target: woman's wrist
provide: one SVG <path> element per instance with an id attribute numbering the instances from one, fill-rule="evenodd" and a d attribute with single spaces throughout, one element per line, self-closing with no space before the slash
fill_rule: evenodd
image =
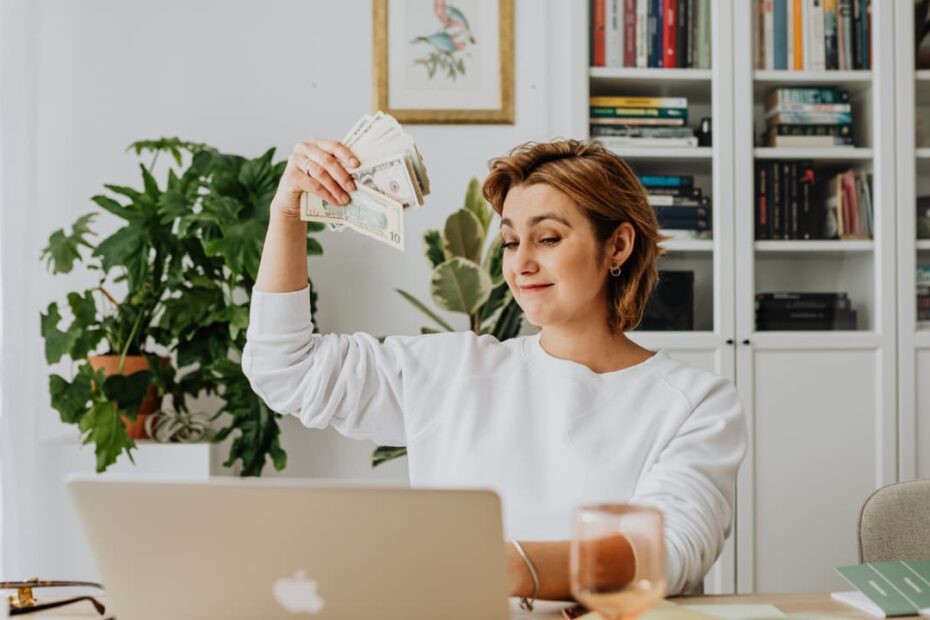
<path id="1" fill-rule="evenodd" d="M 507 541 L 506 547 L 507 557 L 507 568 L 510 586 L 510 596 L 517 597 L 529 597 L 533 592 L 534 586 L 532 577 L 526 564 L 514 545 L 511 541 Z"/>

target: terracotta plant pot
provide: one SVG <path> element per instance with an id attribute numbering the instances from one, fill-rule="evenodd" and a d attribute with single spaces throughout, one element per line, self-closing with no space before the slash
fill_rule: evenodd
<path id="1" fill-rule="evenodd" d="M 96 371 L 102 369 L 107 377 L 117 374 L 130 375 L 140 371 L 149 370 L 148 357 L 139 355 L 125 356 L 123 366 L 123 372 L 119 374 L 119 355 L 96 355 L 87 357 L 92 368 Z M 126 427 L 128 436 L 133 439 L 145 439 L 149 438 L 145 428 L 146 419 L 152 414 L 160 410 L 162 399 L 157 393 L 155 385 L 149 387 L 149 391 L 143 400 L 137 413 L 135 421 L 131 420 L 128 416 L 121 416 Z M 169 358 L 161 357 L 160 362 L 163 366 L 170 363 Z"/>

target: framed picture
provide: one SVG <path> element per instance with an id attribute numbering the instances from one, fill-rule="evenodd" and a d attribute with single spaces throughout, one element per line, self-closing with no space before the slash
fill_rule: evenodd
<path id="1" fill-rule="evenodd" d="M 373 0 L 373 52 L 375 109 L 389 113 L 404 123 L 514 123 L 513 29 L 513 0 Z"/>

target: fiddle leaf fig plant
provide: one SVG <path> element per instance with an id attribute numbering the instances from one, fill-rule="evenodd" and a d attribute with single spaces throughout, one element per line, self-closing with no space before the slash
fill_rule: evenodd
<path id="1" fill-rule="evenodd" d="M 424 253 L 431 268 L 430 293 L 433 303 L 443 310 L 466 315 L 470 331 L 483 335 L 492 335 L 500 341 L 515 337 L 520 331 L 523 314 L 504 280 L 502 269 L 502 242 L 499 234 L 488 243 L 489 231 L 494 212 L 481 195 L 478 178 L 472 178 L 467 189 L 463 207 L 449 216 L 442 231 L 432 229 L 425 231 L 423 239 Z M 420 328 L 423 334 L 457 330 L 424 303 L 406 291 L 398 289 L 399 294 L 430 319 L 435 326 Z M 371 464 L 375 466 L 406 454 L 406 448 L 383 446 L 374 450 Z"/>

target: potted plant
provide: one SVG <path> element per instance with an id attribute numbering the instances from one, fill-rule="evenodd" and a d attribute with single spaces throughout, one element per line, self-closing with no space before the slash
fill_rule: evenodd
<path id="1" fill-rule="evenodd" d="M 431 229 L 424 232 L 424 251 L 431 268 L 430 294 L 433 302 L 444 310 L 466 315 L 470 329 L 478 334 L 489 334 L 502 341 L 514 337 L 520 332 L 523 313 L 510 292 L 502 274 L 502 241 L 496 234 L 488 246 L 487 242 L 493 211 L 481 195 L 478 178 L 472 178 L 467 189 L 463 207 L 449 216 L 442 231 Z M 421 327 L 421 333 L 426 334 L 457 330 L 425 304 L 407 292 L 399 289 L 396 291 L 433 321 L 435 327 Z M 406 447 L 381 446 L 375 450 L 372 457 L 372 467 L 406 454 Z"/>
<path id="2" fill-rule="evenodd" d="M 42 254 L 53 274 L 70 273 L 79 260 L 99 276 L 98 284 L 82 292 L 68 293 L 71 325 L 60 330 L 62 318 L 57 302 L 50 304 L 40 320 L 49 365 L 67 356 L 75 363 L 72 381 L 53 373 L 50 377 L 51 402 L 64 422 L 78 425 L 86 443 L 94 442 L 98 471 L 104 471 L 124 450 L 131 460 L 138 432 L 120 423 L 121 417 L 141 427 L 141 417 L 160 406 L 160 396 L 170 394 L 176 411 L 188 413 L 187 397 L 215 393 L 223 403 L 213 417 L 228 414 L 230 423 L 213 437 L 217 442 L 236 432 L 226 467 L 240 462 L 242 475 L 259 475 L 268 457 L 279 471 L 287 462 L 279 443 L 278 414 L 269 410 L 251 389 L 239 366 L 248 320 L 249 295 L 256 276 L 271 200 L 286 163 L 273 161 L 273 148 L 254 160 L 219 152 L 210 146 L 170 138 L 131 144 L 136 154 L 153 153 L 149 165 L 141 164 L 142 189 L 106 184 L 107 193 L 92 197 L 97 206 L 125 221 L 123 226 L 98 244 L 91 241 L 95 213 L 79 217 L 69 232 L 55 230 Z M 152 174 L 159 154 L 169 154 L 175 159 L 162 189 Z M 308 237 L 308 255 L 323 252 L 314 238 Z M 107 347 L 103 358 L 92 355 L 105 343 Z M 118 302 L 113 286 L 125 289 Z"/>

